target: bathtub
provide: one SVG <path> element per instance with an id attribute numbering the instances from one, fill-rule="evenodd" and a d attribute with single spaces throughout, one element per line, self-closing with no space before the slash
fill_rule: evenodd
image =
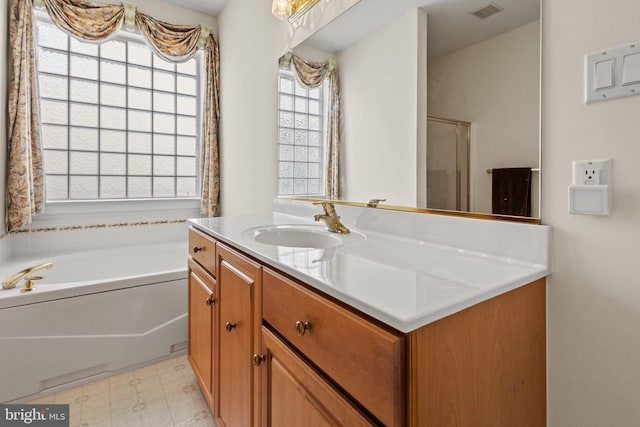
<path id="1" fill-rule="evenodd" d="M 0 266 L 0 281 L 18 271 L 43 262 L 54 262 L 53 268 L 34 273 L 44 277 L 31 292 L 21 292 L 22 282 L 14 289 L 0 291 L 0 402 L 17 402 L 40 397 L 68 387 L 74 386 L 181 352 L 187 347 L 187 297 L 186 244 L 182 242 L 87 251 L 47 257 L 12 259 L 9 264 Z"/>

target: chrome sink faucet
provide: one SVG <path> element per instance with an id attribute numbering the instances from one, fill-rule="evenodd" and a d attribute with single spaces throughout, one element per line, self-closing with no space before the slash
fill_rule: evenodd
<path id="1" fill-rule="evenodd" d="M 46 262 L 23 270 L 9 277 L 2 282 L 2 287 L 5 289 L 10 289 L 14 288 L 19 281 L 24 278 L 28 282 L 30 282 L 29 287 L 30 290 L 33 286 L 33 281 L 36 280 L 41 279 L 41 277 L 35 276 L 30 276 L 35 272 L 46 268 L 48 269 L 54 266 L 52 262 Z"/>
<path id="2" fill-rule="evenodd" d="M 317 221 L 323 220 L 326 224 L 326 228 L 328 231 L 342 234 L 346 234 L 350 233 L 350 230 L 340 222 L 333 203 L 328 201 L 320 201 L 318 202 L 313 202 L 314 205 L 322 205 L 324 210 L 325 214 L 318 214 L 314 215 L 314 220 Z"/>

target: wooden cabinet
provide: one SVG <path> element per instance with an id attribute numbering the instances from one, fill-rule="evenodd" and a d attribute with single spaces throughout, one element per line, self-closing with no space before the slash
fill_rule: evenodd
<path id="1" fill-rule="evenodd" d="M 201 266 L 193 259 L 206 260 L 201 250 L 197 250 L 193 254 L 193 248 L 206 248 L 208 254 L 213 260 L 208 265 L 213 265 L 214 260 L 215 242 L 209 239 L 205 239 L 198 233 L 192 230 L 190 236 L 191 256 L 188 261 L 188 358 L 205 397 L 210 407 L 213 408 L 215 392 L 214 387 L 215 380 L 214 365 L 214 356 L 217 346 L 217 307 L 215 303 L 216 295 L 216 280 L 212 273 Z M 193 255 L 199 255 L 195 259 Z"/>
<path id="2" fill-rule="evenodd" d="M 189 359 L 221 427 L 340 426 L 364 426 L 375 425 L 421 427 L 471 426 L 476 427 L 543 427 L 546 421 L 546 299 L 545 280 L 541 279 L 470 307 L 408 333 L 401 333 L 304 284 L 253 260 L 235 249 L 193 230 L 190 234 L 189 291 Z"/>
<path id="3" fill-rule="evenodd" d="M 424 326 L 408 334 L 409 352 L 409 426 L 541 427 L 546 425 L 546 329 L 545 314 L 546 298 L 545 279 L 541 279 Z"/>
<path id="4" fill-rule="evenodd" d="M 266 323 L 334 381 L 374 416 L 387 426 L 404 426 L 404 339 L 402 335 L 385 330 L 360 316 L 272 270 L 265 268 L 263 275 L 263 316 Z"/>
<path id="5" fill-rule="evenodd" d="M 220 319 L 219 332 L 219 378 L 218 403 L 215 410 L 220 426 L 235 427 L 247 427 L 258 424 L 259 412 L 258 408 L 260 383 L 259 368 L 253 364 L 253 355 L 260 353 L 261 343 L 260 335 L 261 315 L 261 293 L 262 267 L 258 264 L 225 245 L 219 243 L 216 249 L 217 259 Z"/>
<path id="6" fill-rule="evenodd" d="M 266 350 L 266 360 L 264 367 L 268 381 L 267 388 L 263 399 L 268 409 L 267 415 L 262 425 L 271 427 L 284 426 L 307 426 L 311 427 L 330 426 L 345 426 L 354 427 L 376 425 L 351 402 L 334 386 L 330 383 L 317 371 L 304 361 L 269 329 L 263 327 L 262 335 Z"/>
<path id="7" fill-rule="evenodd" d="M 253 354 L 260 354 L 261 344 L 260 330 L 262 319 L 261 290 L 262 266 L 231 248 L 192 228 L 189 232 L 189 331 L 188 358 L 204 394 L 220 426 L 236 427 L 257 426 L 259 422 L 259 405 L 261 381 L 258 367 L 253 364 Z"/>
<path id="8" fill-rule="evenodd" d="M 216 262 L 215 249 L 216 241 L 211 237 L 200 231 L 190 227 L 189 232 L 189 254 L 191 258 L 196 261 L 210 274 L 214 277 L 216 276 Z"/>
<path id="9" fill-rule="evenodd" d="M 279 273 L 263 268 L 263 316 L 265 324 L 263 335 L 267 349 L 267 421 L 262 426 L 301 425 L 299 411 L 310 411 L 320 425 L 365 425 L 370 421 L 376 425 L 422 427 L 466 426 L 481 427 L 543 427 L 546 419 L 545 310 L 545 279 L 539 280 L 473 306 L 406 334 L 390 331 L 343 305 Z M 353 414 L 350 404 L 362 409 L 365 421 L 342 418 Z M 286 400 L 296 401 L 300 410 L 288 404 Z M 338 405 L 331 408 L 327 401 Z"/>

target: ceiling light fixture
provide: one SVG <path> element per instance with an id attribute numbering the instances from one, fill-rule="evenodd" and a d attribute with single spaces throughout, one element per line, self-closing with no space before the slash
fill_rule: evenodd
<path id="1" fill-rule="evenodd" d="M 272 5 L 272 12 L 275 17 L 282 20 L 287 19 L 291 22 L 295 21 L 313 7 L 320 0 L 273 0 Z"/>

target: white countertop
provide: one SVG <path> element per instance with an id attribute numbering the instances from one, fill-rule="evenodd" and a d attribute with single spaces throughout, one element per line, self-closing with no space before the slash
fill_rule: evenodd
<path id="1" fill-rule="evenodd" d="M 341 235 L 342 245 L 334 248 L 322 249 L 283 247 L 257 243 L 249 229 L 262 226 L 295 224 L 323 227 L 311 220 L 312 216 L 303 217 L 276 212 L 262 215 L 191 219 L 191 223 L 197 228 L 278 270 L 282 271 L 402 332 L 408 332 L 493 297 L 546 276 L 550 273 L 548 250 L 550 235 L 549 227 L 505 222 L 503 228 L 498 222 L 454 217 L 439 218 L 429 215 L 342 206 L 335 206 L 343 221 L 353 232 L 349 235 Z M 453 242 L 434 242 L 424 238 L 425 231 L 430 226 L 436 230 L 434 236 L 446 235 L 447 226 L 464 238 L 465 244 Z M 506 254 L 477 250 L 477 239 L 486 239 L 487 233 L 496 235 L 495 239 L 501 244 L 486 242 L 488 248 L 499 247 L 512 253 L 533 254 L 517 258 Z M 400 220 L 398 233 L 381 232 L 376 229 L 375 223 L 382 221 L 380 216 L 389 221 Z M 518 238 L 524 249 L 518 249 Z M 413 227 L 417 227 L 415 232 L 407 231 Z M 312 209 L 318 214 L 319 207 Z"/>

